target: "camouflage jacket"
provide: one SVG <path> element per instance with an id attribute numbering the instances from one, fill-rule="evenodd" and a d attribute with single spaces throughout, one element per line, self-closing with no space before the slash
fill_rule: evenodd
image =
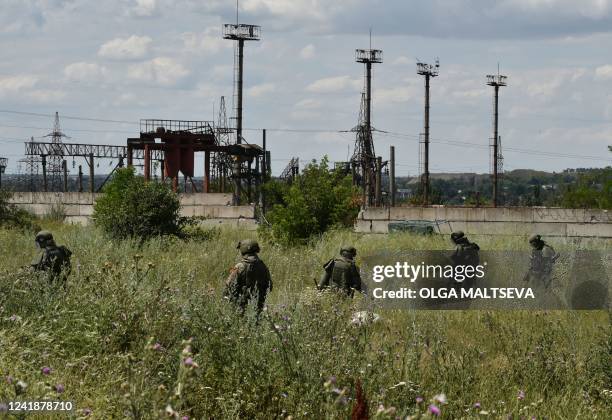
<path id="1" fill-rule="evenodd" d="M 270 273 L 264 262 L 255 254 L 247 254 L 242 257 L 241 261 L 236 264 L 231 270 L 225 284 L 225 290 L 224 295 L 231 298 L 235 298 L 245 295 L 253 295 L 257 293 L 260 295 L 264 295 L 268 292 L 272 291 L 273 285 Z"/>
<path id="2" fill-rule="evenodd" d="M 348 295 L 352 296 L 355 290 L 362 291 L 362 283 L 358 267 L 353 260 L 342 256 L 330 260 L 323 265 L 324 271 L 318 286 L 320 290 L 325 288 L 331 285 L 332 287 L 343 291 Z"/>

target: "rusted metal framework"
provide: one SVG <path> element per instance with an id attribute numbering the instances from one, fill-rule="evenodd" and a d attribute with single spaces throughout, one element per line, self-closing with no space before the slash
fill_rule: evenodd
<path id="1" fill-rule="evenodd" d="M 240 179 L 246 179 L 248 183 L 248 198 L 250 199 L 252 180 L 261 178 L 261 162 L 264 154 L 262 148 L 256 145 L 244 144 L 238 144 L 220 145 L 217 140 L 213 123 L 208 121 L 192 121 L 151 119 L 153 120 L 141 120 L 141 130 L 139 138 L 127 138 L 127 164 L 132 165 L 135 153 L 142 153 L 144 161 L 144 176 L 146 180 L 150 180 L 152 163 L 155 153 L 161 153 L 161 158 L 163 171 L 162 179 L 171 178 L 174 190 L 178 190 L 178 178 L 179 172 L 183 174 L 185 178 L 190 180 L 194 190 L 199 191 L 193 180 L 194 173 L 195 153 L 204 152 L 204 177 L 202 187 L 202 192 L 210 192 L 211 169 L 210 160 L 211 152 L 231 156 L 232 160 L 240 162 L 240 167 L 244 163 L 245 168 L 237 174 Z"/>
<path id="2" fill-rule="evenodd" d="M 499 88 L 507 85 L 507 76 L 501 75 L 499 73 L 495 75 L 487 75 L 487 85 L 494 87 L 493 102 L 493 136 L 490 140 L 490 152 L 491 173 L 493 180 L 493 191 L 492 195 L 493 199 L 493 206 L 496 207 L 499 201 L 499 181 L 500 177 L 503 172 L 503 159 L 501 151 L 501 139 L 499 135 L 498 128 L 499 112 L 498 108 L 499 98 Z"/>

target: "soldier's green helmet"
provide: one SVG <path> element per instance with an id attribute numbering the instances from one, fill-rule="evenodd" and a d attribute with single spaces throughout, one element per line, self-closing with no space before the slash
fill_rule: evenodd
<path id="1" fill-rule="evenodd" d="M 254 240 L 250 239 L 246 239 L 246 240 L 239 241 L 237 247 L 243 255 L 247 254 L 251 254 L 260 252 L 260 248 L 258 242 Z"/>
<path id="2" fill-rule="evenodd" d="M 48 231 L 44 230 L 39 232 L 38 232 L 35 238 L 35 241 L 39 243 L 45 243 L 53 240 L 53 235 Z"/>
<path id="3" fill-rule="evenodd" d="M 533 234 L 535 235 L 530 236 L 529 241 L 530 245 L 531 244 L 537 243 L 541 241 L 541 235 L 537 234 Z"/>
<path id="4" fill-rule="evenodd" d="M 357 254 L 357 252 L 356 248 L 352 246 L 347 245 L 342 247 L 341 246 L 340 253 L 341 255 L 345 254 L 349 254 L 350 255 L 354 258 Z"/>
<path id="5" fill-rule="evenodd" d="M 455 242 L 460 239 L 465 237 L 465 235 L 463 231 L 456 231 L 451 233 L 451 239 Z"/>

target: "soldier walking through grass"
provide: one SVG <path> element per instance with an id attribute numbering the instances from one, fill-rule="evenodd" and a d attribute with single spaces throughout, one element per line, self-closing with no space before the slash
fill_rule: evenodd
<path id="1" fill-rule="evenodd" d="M 530 258 L 530 267 L 524 278 L 526 282 L 533 280 L 536 286 L 543 286 L 547 289 L 550 285 L 552 280 L 552 271 L 556 260 L 558 259 L 559 255 L 552 246 L 548 245 L 541 237 L 541 235 L 536 234 L 529 237 L 529 243 L 533 249 Z"/>
<path id="2" fill-rule="evenodd" d="M 252 299 L 256 299 L 257 311 L 258 317 L 264 307 L 266 298 L 268 293 L 272 291 L 273 285 L 269 270 L 266 265 L 257 254 L 261 251 L 258 243 L 254 240 L 247 239 L 239 242 L 237 246 L 241 254 L 241 260 L 232 269 L 226 281 L 224 296 L 237 306 L 241 314 L 244 313 L 248 304 Z"/>
<path id="3" fill-rule="evenodd" d="M 40 231 L 35 238 L 35 243 L 40 252 L 32 261 L 31 267 L 34 271 L 47 273 L 48 278 L 51 283 L 61 281 L 64 285 L 71 270 L 71 264 L 70 259 L 72 252 L 64 246 L 57 246 L 50 231 Z"/>
<path id="4" fill-rule="evenodd" d="M 352 246 L 343 246 L 340 251 L 340 256 L 329 260 L 323 267 L 324 272 L 318 285 L 318 289 L 322 290 L 331 286 L 335 290 L 344 294 L 348 297 L 353 297 L 355 290 L 362 292 L 363 288 L 359 270 L 354 261 L 357 253 L 356 249 Z"/>

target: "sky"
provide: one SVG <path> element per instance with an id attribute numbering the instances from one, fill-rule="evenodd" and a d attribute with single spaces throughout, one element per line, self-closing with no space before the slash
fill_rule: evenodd
<path id="1" fill-rule="evenodd" d="M 241 0 L 238 21 L 262 26 L 262 41 L 246 43 L 245 52 L 244 128 L 247 143 L 261 143 L 261 128 L 266 128 L 274 175 L 279 173 L 294 155 L 303 163 L 328 155 L 331 161 L 346 160 L 353 150 L 355 137 L 351 130 L 358 122 L 364 68 L 354 58 L 356 48 L 369 48 L 372 30 L 372 48 L 383 50 L 384 62 L 373 67 L 373 112 L 375 152 L 387 160 L 391 144 L 396 147 L 397 176 L 419 174 L 419 135 L 423 130 L 424 81 L 416 72 L 416 61 L 440 62 L 440 75 L 431 81 L 431 172 L 487 172 L 489 168 L 489 139 L 492 135 L 492 88 L 486 85 L 485 75 L 500 72 L 508 77 L 508 85 L 500 90 L 500 131 L 505 170 L 528 168 L 555 171 L 578 167 L 610 166 L 612 154 L 606 150 L 612 139 L 612 0 Z M 24 150 L 23 141 L 33 136 L 40 141 L 52 129 L 54 112 L 59 112 L 62 128 L 71 142 L 125 145 L 127 137 L 138 136 L 138 121 L 145 118 L 216 120 L 221 95 L 226 97 L 228 113 L 232 113 L 234 42 L 222 39 L 222 24 L 236 22 L 236 0 L 0 0 L 0 128 L 0 156 L 9 158 L 8 172 L 16 172 Z M 123 123 L 83 120 L 79 118 L 127 121 Z"/>

